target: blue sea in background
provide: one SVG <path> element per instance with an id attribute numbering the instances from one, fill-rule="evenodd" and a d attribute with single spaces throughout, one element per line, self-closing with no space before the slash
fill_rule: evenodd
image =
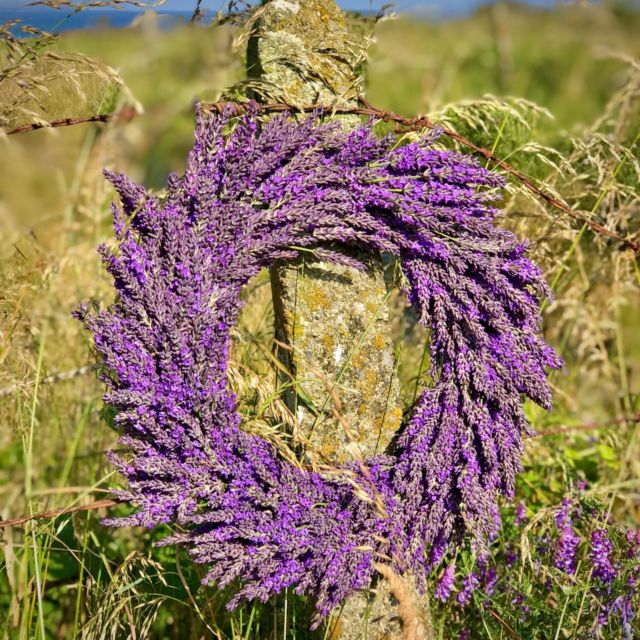
<path id="1" fill-rule="evenodd" d="M 103 9 L 98 8 L 72 13 L 67 10 L 55 10 L 44 8 L 20 8 L 10 9 L 0 8 L 0 24 L 16 19 L 20 19 L 22 23 L 44 31 L 53 32 L 92 28 L 124 28 L 129 26 L 136 17 L 140 16 L 142 12 L 125 10 Z M 188 22 L 192 15 L 192 11 L 157 11 L 160 19 L 159 24 L 161 28 L 169 28 L 180 23 Z M 15 27 L 13 33 L 17 33 Z"/>
<path id="2" fill-rule="evenodd" d="M 68 9 L 55 10 L 44 7 L 27 7 L 25 0 L 0 0 L 0 24 L 17 18 L 23 23 L 45 31 L 54 32 L 92 28 L 124 28 L 129 26 L 135 18 L 143 13 L 141 10 L 129 9 L 93 8 L 74 13 Z M 493 3 L 492 0 L 397 0 L 393 7 L 399 12 L 409 12 L 424 19 L 435 20 L 444 20 L 469 15 L 482 6 Z M 155 10 L 159 17 L 159 27 L 170 28 L 178 24 L 188 22 L 191 18 L 195 2 L 187 1 L 168 0 L 163 6 Z M 338 4 L 345 9 L 358 10 L 362 13 L 374 13 L 377 8 L 384 3 L 373 0 L 338 0 Z M 206 22 L 216 15 L 216 10 L 223 7 L 225 3 L 206 0 L 202 3 Z M 558 0 L 520 0 L 521 4 L 526 4 L 542 9 L 548 9 L 558 5 Z M 629 0 L 629 6 L 636 6 L 637 0 Z M 12 30 L 17 34 L 19 27 Z M 182 7 L 189 7 L 181 11 Z"/>
<path id="3" fill-rule="evenodd" d="M 99 27 L 122 28 L 128 27 L 131 23 L 142 11 L 130 9 L 93 8 L 74 13 L 67 9 L 55 10 L 44 7 L 26 7 L 25 2 L 0 0 L 0 24 L 19 18 L 23 23 L 45 31 L 55 32 Z M 482 5 L 491 3 L 487 0 L 450 0 L 446 1 L 428 0 L 423 2 L 408 0 L 401 0 L 394 3 L 394 8 L 400 11 L 409 11 L 425 18 L 438 20 L 467 15 Z M 160 18 L 159 27 L 168 28 L 191 19 L 195 2 L 179 2 L 169 0 L 164 6 L 156 10 Z M 338 0 L 338 4 L 345 9 L 358 10 L 362 13 L 372 13 L 384 3 L 371 0 Z M 217 9 L 225 4 L 204 0 L 205 22 L 215 16 Z M 553 6 L 556 0 L 528 0 L 528 4 L 535 5 L 543 8 Z M 188 7 L 188 10 L 181 10 L 177 7 Z"/>

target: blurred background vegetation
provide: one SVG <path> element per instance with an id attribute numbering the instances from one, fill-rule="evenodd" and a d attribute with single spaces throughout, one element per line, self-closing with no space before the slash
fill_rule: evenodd
<path id="1" fill-rule="evenodd" d="M 181 171 L 192 142 L 194 100 L 217 100 L 225 89 L 244 77 L 243 50 L 233 44 L 239 31 L 231 25 L 211 27 L 189 24 L 161 30 L 148 15 L 134 27 L 65 32 L 46 48 L 55 54 L 37 72 L 70 88 L 62 104 L 52 98 L 51 85 L 31 87 L 31 98 L 57 117 L 90 115 L 122 106 L 128 117 L 108 125 L 86 124 L 5 136 L 0 140 L 0 502 L 2 519 L 85 503 L 105 497 L 117 481 L 104 454 L 117 441 L 102 407 L 88 338 L 69 313 L 90 296 L 109 301 L 110 289 L 94 247 L 111 239 L 109 204 L 114 196 L 99 173 L 104 165 L 125 172 L 152 189 L 162 189 L 169 171 Z M 435 23 L 404 17 L 377 23 L 366 72 L 367 97 L 375 106 L 408 115 L 425 112 L 492 150 L 547 186 L 587 218 L 626 238 L 640 227 L 638 180 L 640 117 L 640 13 L 617 5 L 569 4 L 544 11 L 505 2 L 483 7 L 472 16 Z M 599 500 L 620 526 L 637 526 L 640 515 L 640 437 L 638 433 L 640 357 L 639 271 L 634 251 L 535 200 L 514 182 L 506 196 L 504 223 L 527 235 L 557 294 L 545 311 L 547 337 L 568 361 L 565 369 L 552 377 L 557 408 L 550 414 L 527 408 L 539 436 L 530 439 L 518 494 L 532 514 L 544 514 L 568 494 Z M 181 551 L 151 547 L 166 531 L 114 530 L 100 526 L 103 511 L 77 513 L 3 529 L 0 559 L 0 632 L 4 638 L 306 638 L 306 605 L 289 593 L 266 606 L 247 605 L 231 615 L 224 610 L 226 595 L 199 586 L 200 572 Z M 593 629 L 593 613 L 583 612 L 588 576 L 583 583 L 555 580 L 539 601 L 535 616 L 522 617 L 505 598 L 482 603 L 468 615 L 439 606 L 435 613 L 439 637 L 447 638 L 466 624 L 484 638 L 577 638 Z M 271 375 L 259 345 L 272 349 L 272 323 L 267 278 L 260 277 L 248 289 L 249 304 L 237 332 L 238 388 L 244 398 L 255 392 L 256 379 Z M 401 301 L 397 300 L 396 332 L 401 380 L 408 402 L 421 379 L 424 336 Z M 86 83 L 104 83 L 99 104 L 86 101 Z M 623 631 L 613 623 L 598 630 L 600 637 L 621 638 Z M 20 117 L 0 112 L 5 131 L 21 123 Z M 516 578 L 521 589 L 531 589 L 524 568 Z M 0 82 L 0 103 L 9 103 L 8 84 Z M 58 58 L 77 65 L 60 71 Z M 12 66 L 3 57 L 2 81 Z M 93 59 L 88 69 L 79 54 Z"/>

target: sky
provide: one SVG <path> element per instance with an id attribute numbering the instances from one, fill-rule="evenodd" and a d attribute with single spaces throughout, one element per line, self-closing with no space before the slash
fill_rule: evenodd
<path id="1" fill-rule="evenodd" d="M 482 4 L 486 4 L 492 0 L 396 0 L 393 4 L 397 12 L 411 9 L 426 10 L 441 10 L 446 6 L 448 13 L 463 13 Z M 338 4 L 344 9 L 357 10 L 377 10 L 385 3 L 380 0 L 338 0 Z M 166 10 L 183 10 L 187 11 L 193 8 L 195 0 L 166 0 L 162 7 Z M 33 0 L 0 0 L 0 8 L 9 8 L 28 5 Z M 202 7 L 216 10 L 225 4 L 222 0 L 203 0 Z M 527 0 L 527 3 L 539 6 L 553 6 L 557 0 Z"/>

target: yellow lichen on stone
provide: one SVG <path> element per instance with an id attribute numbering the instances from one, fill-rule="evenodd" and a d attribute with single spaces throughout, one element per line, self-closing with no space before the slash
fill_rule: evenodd
<path id="1" fill-rule="evenodd" d="M 362 368 L 365 362 L 364 357 L 361 353 L 356 353 L 352 358 L 351 362 L 353 367 L 358 370 Z"/>
<path id="2" fill-rule="evenodd" d="M 378 349 L 383 349 L 387 346 L 387 342 L 384 337 L 380 334 L 376 334 L 374 338 L 374 346 Z"/>
<path id="3" fill-rule="evenodd" d="M 395 432 L 399 429 L 402 422 L 403 414 L 402 409 L 396 406 L 389 412 L 390 420 L 389 418 L 390 427 L 391 431 Z"/>
<path id="4" fill-rule="evenodd" d="M 304 327 L 302 323 L 301 316 L 300 314 L 295 314 L 292 325 L 293 327 L 293 334 L 298 341 L 304 337 Z"/>
<path id="5" fill-rule="evenodd" d="M 324 439 L 320 448 L 320 452 L 323 457 L 327 460 L 331 460 L 335 455 L 337 448 L 337 443 L 334 441 L 328 439 Z"/>
<path id="6" fill-rule="evenodd" d="M 372 390 L 375 386 L 378 380 L 378 377 L 375 371 L 371 369 L 367 369 L 365 372 L 365 379 L 369 390 Z"/>
<path id="7" fill-rule="evenodd" d="M 312 311 L 317 311 L 330 306 L 331 301 L 323 289 L 321 285 L 312 281 L 307 281 L 301 286 L 300 299 L 301 304 L 305 304 Z"/>
<path id="8" fill-rule="evenodd" d="M 327 353 L 328 352 L 333 352 L 335 345 L 335 340 L 333 334 L 325 333 L 322 337 L 322 343 Z"/>

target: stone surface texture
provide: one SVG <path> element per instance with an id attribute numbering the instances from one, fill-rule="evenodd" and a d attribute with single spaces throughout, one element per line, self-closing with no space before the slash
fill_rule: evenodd
<path id="1" fill-rule="evenodd" d="M 287 399 L 292 411 L 299 421 L 302 434 L 307 441 L 306 459 L 315 464 L 340 463 L 355 459 L 362 459 L 384 450 L 401 422 L 402 415 L 388 320 L 387 293 L 379 261 L 371 258 L 367 271 L 305 259 L 301 262 L 282 265 L 272 270 L 272 280 L 277 338 L 292 350 L 281 349 L 281 356 L 290 371 L 295 372 L 297 393 L 291 393 Z"/>
<path id="2" fill-rule="evenodd" d="M 277 265 L 271 271 L 277 338 L 284 345 L 279 354 L 295 382 L 286 400 L 299 421 L 304 440 L 306 461 L 314 465 L 329 465 L 370 456 L 385 449 L 401 422 L 402 413 L 389 320 L 388 296 L 379 255 L 366 257 L 366 271 L 319 262 L 309 255 L 296 262 Z M 333 0 L 270 0 L 258 10 L 248 45 L 247 58 L 248 76 L 254 80 L 254 94 L 263 101 L 276 101 L 301 106 L 315 104 L 343 106 L 353 105 L 362 88 L 355 70 L 361 60 L 361 48 L 348 32 L 343 15 Z M 404 637 L 396 602 L 385 579 L 379 578 L 369 588 L 353 595 L 331 618 L 319 636 L 336 640 L 383 640 Z M 353 116 L 338 116 L 345 127 L 357 126 L 359 119 Z"/>

